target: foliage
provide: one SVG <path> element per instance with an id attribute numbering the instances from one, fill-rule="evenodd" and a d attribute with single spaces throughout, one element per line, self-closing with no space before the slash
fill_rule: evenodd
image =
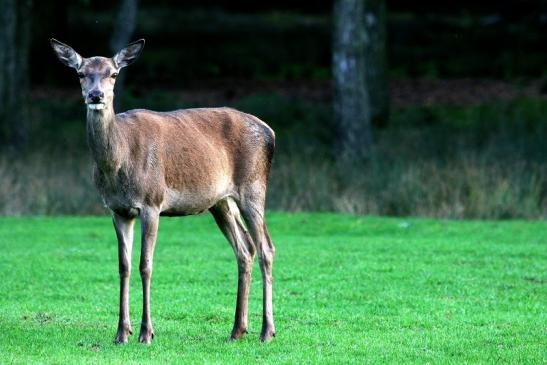
<path id="1" fill-rule="evenodd" d="M 261 297 L 260 275 L 256 264 L 250 299 L 250 332 L 240 343 L 225 342 L 231 328 L 235 303 L 237 266 L 231 250 L 209 216 L 161 220 L 152 285 L 152 306 L 156 337 L 150 347 L 138 345 L 135 333 L 127 346 L 118 347 L 112 343 L 117 324 L 118 280 L 115 236 L 109 218 L 0 218 L 0 248 L 3 253 L 3 263 L 0 267 L 0 333 L 0 363 L 246 363 L 524 363 L 545 363 L 547 355 L 544 340 L 547 297 L 545 291 L 547 227 L 543 222 L 454 222 L 417 219 L 365 218 L 346 215 L 271 213 L 267 219 L 277 250 L 274 271 L 274 308 L 276 316 L 277 337 L 269 344 L 259 344 Z M 137 243 L 134 251 L 130 301 L 134 330 L 138 332 L 141 301 Z"/>
<path id="2" fill-rule="evenodd" d="M 278 2 L 269 4 L 270 9 L 262 9 L 262 4 L 254 2 L 243 9 L 226 9 L 228 4 L 215 4 L 199 2 L 180 4 L 174 1 L 158 2 L 141 1 L 135 36 L 147 38 L 146 50 L 134 67 L 128 86 L 161 85 L 171 87 L 205 79 L 305 80 L 316 79 L 328 80 L 330 76 L 332 28 L 331 6 L 324 6 L 320 12 L 310 12 L 311 6 L 309 2 L 292 9 Z M 456 78 L 461 77 L 518 79 L 522 77 L 537 78 L 542 75 L 546 59 L 542 50 L 545 43 L 545 23 L 539 10 L 535 12 L 530 2 L 520 6 L 512 4 L 507 14 L 500 14 L 498 6 L 490 6 L 488 11 L 466 11 L 461 9 L 474 4 L 468 0 L 467 4 L 449 5 L 453 8 L 442 13 L 434 4 L 427 4 L 427 10 L 418 8 L 424 4 L 388 6 L 388 61 L 391 75 L 395 77 L 433 77 Z M 50 35 L 72 45 L 83 55 L 111 55 L 108 46 L 114 25 L 117 2 L 91 2 L 87 3 L 42 1 L 35 3 L 35 14 L 47 12 L 50 16 L 46 18 L 36 17 L 32 42 L 33 46 L 30 68 L 33 84 L 48 85 L 71 85 L 63 76 L 67 73 L 52 55 L 49 45 L 43 35 Z"/>
<path id="3" fill-rule="evenodd" d="M 547 101 L 531 98 L 467 107 L 441 106 L 407 107 L 393 111 L 388 129 L 376 131 L 376 142 L 372 157 L 366 164 L 341 168 L 335 164 L 330 147 L 333 143 L 330 108 L 327 103 L 306 101 L 285 95 L 263 93 L 237 98 L 229 104 L 244 111 L 255 114 L 270 124 L 277 133 L 277 149 L 270 178 L 268 205 L 271 209 L 295 211 L 334 211 L 369 214 L 406 216 L 411 215 L 436 217 L 505 219 L 510 218 L 538 218 L 547 216 L 547 147 L 543 139 L 547 132 Z M 84 114 L 77 96 L 72 102 L 39 101 L 35 104 L 31 154 L 15 159 L 0 158 L 0 214 L 7 215 L 36 214 L 95 214 L 106 212 L 91 181 L 91 159 L 86 148 Z M 137 98 L 127 91 L 124 96 L 125 105 L 167 110 L 174 105 L 191 106 L 175 94 L 151 90 L 145 97 Z"/>
<path id="4" fill-rule="evenodd" d="M 277 209 L 339 211 L 356 213 L 406 216 L 410 215 L 455 218 L 476 218 L 503 219 L 519 217 L 534 218 L 547 216 L 547 148 L 543 140 L 547 132 L 547 102 L 535 99 L 524 99 L 516 101 L 469 107 L 434 106 L 405 108 L 394 112 L 388 129 L 378 132 L 375 154 L 366 164 L 347 166 L 341 169 L 333 162 L 328 150 L 320 150 L 282 140 L 278 145 L 280 152 L 274 165 L 270 189 L 270 201 Z"/>

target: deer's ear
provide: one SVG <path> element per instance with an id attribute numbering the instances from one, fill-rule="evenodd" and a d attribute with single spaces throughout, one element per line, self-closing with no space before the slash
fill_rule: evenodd
<path id="1" fill-rule="evenodd" d="M 82 63 L 82 57 L 73 49 L 69 46 L 52 38 L 50 42 L 55 53 L 61 62 L 70 67 L 77 69 L 79 69 Z"/>
<path id="2" fill-rule="evenodd" d="M 131 64 L 138 58 L 144 47 L 145 42 L 144 38 L 130 44 L 118 52 L 113 58 L 113 60 L 117 68 L 120 69 L 127 66 Z"/>

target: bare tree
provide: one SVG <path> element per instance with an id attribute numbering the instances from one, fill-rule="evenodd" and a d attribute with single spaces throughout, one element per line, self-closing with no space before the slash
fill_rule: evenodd
<path id="1" fill-rule="evenodd" d="M 364 159 L 369 155 L 372 141 L 371 128 L 371 111 L 368 94 L 365 82 L 366 78 L 365 67 L 365 43 L 366 31 L 364 19 L 364 0 L 336 0 L 334 4 L 334 22 L 333 55 L 332 63 L 334 98 L 333 103 L 334 115 L 338 133 L 337 155 L 340 162 L 356 161 Z"/>
<path id="2" fill-rule="evenodd" d="M 110 48 L 113 54 L 126 45 L 131 41 L 131 38 L 135 30 L 137 21 L 138 0 L 122 0 L 115 19 L 113 30 L 110 42 Z M 121 73 L 117 78 L 116 87 L 116 93 L 120 94 L 124 84 L 125 74 Z M 115 107 L 119 110 L 121 99 L 117 98 L 115 102 Z"/>
<path id="3" fill-rule="evenodd" d="M 30 42 L 31 10 L 32 0 L 0 0 L 0 63 L 3 67 L 0 67 L 0 137 L 4 143 L 16 150 L 22 150 L 27 141 L 28 113 L 27 99 L 28 89 L 28 66 Z"/>
<path id="4" fill-rule="evenodd" d="M 365 84 L 368 92 L 371 109 L 372 125 L 379 127 L 386 127 L 389 116 L 389 87 L 387 61 L 387 49 L 386 44 L 387 32 L 386 21 L 387 13 L 385 0 L 365 0 L 364 9 L 365 13 L 364 17 L 366 34 L 365 39 Z"/>

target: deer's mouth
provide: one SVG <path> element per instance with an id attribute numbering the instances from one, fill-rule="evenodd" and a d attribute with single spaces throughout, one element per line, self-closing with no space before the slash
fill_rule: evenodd
<path id="1" fill-rule="evenodd" d="M 87 106 L 90 110 L 101 110 L 105 108 L 105 104 L 103 103 L 88 103 Z"/>

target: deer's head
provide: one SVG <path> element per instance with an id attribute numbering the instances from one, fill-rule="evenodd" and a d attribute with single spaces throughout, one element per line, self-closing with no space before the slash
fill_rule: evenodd
<path id="1" fill-rule="evenodd" d="M 92 110 L 100 110 L 112 105 L 114 94 L 114 87 L 118 73 L 122 68 L 127 66 L 134 62 L 140 54 L 144 46 L 145 40 L 141 39 L 128 45 L 111 58 L 103 57 L 82 58 L 73 48 L 54 39 L 50 39 L 53 49 L 60 61 L 66 65 L 75 69 L 80 80 L 83 98 L 88 108 Z"/>

